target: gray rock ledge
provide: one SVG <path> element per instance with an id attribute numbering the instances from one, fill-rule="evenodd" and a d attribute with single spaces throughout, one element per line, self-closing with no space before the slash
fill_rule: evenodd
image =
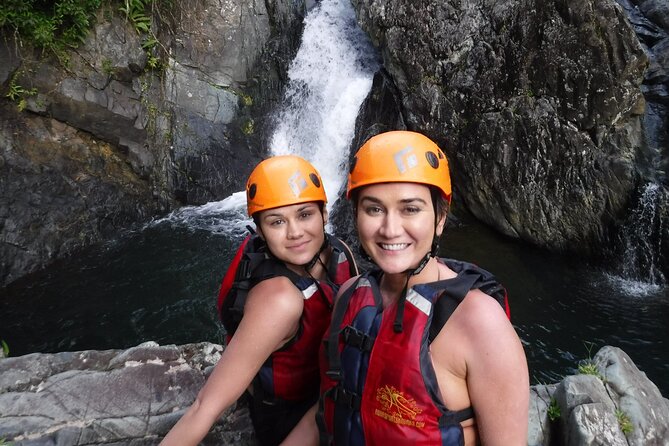
<path id="1" fill-rule="evenodd" d="M 126 350 L 87 351 L 50 354 L 32 354 L 14 358 L 0 358 L 0 438 L 14 446 L 69 445 L 156 445 L 190 404 L 221 355 L 222 346 L 209 343 L 160 346 L 152 341 Z M 620 348 L 605 346 L 595 356 L 592 362 L 594 374 L 569 375 L 557 384 L 532 386 L 531 390 L 528 446 L 546 446 L 558 444 L 571 446 L 602 445 L 649 446 L 669 444 L 669 400 L 663 398 L 658 389 Z M 245 403 L 238 403 L 226 412 L 204 440 L 203 445 L 256 445 Z"/>

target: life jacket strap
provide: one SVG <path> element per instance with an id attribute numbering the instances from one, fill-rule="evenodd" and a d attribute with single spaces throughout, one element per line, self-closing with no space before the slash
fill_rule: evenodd
<path id="1" fill-rule="evenodd" d="M 370 336 L 350 325 L 345 327 L 342 331 L 342 338 L 344 342 L 348 345 L 358 349 L 364 352 L 370 352 L 374 344 L 375 337 Z"/>
<path id="2" fill-rule="evenodd" d="M 338 382 L 342 380 L 342 374 L 341 359 L 339 355 L 339 337 L 341 333 L 340 327 L 342 323 L 349 303 L 359 282 L 359 277 L 339 298 L 335 304 L 330 325 L 330 329 L 327 340 L 327 352 L 329 367 L 326 374 L 329 378 Z"/>
<path id="3" fill-rule="evenodd" d="M 439 425 L 442 427 L 454 424 L 458 424 L 469 419 L 474 418 L 474 411 L 472 407 L 470 407 L 456 411 L 449 411 L 440 417 L 439 421 Z"/>
<path id="4" fill-rule="evenodd" d="M 329 397 L 337 404 L 345 407 L 351 410 L 358 411 L 360 410 L 362 398 L 356 393 L 350 391 L 346 389 L 342 385 L 338 385 L 325 392 L 325 396 Z"/>

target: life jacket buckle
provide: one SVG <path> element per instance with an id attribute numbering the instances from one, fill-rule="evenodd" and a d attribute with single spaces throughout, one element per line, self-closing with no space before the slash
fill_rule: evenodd
<path id="1" fill-rule="evenodd" d="M 341 370 L 327 370 L 325 373 L 327 377 L 333 380 L 337 381 L 341 381 L 342 379 L 342 374 Z"/>
<path id="2" fill-rule="evenodd" d="M 342 337 L 345 343 L 350 346 L 354 347 L 364 352 L 368 352 L 371 351 L 375 340 L 375 338 L 368 335 L 349 325 L 345 327 L 342 331 Z"/>
<path id="3" fill-rule="evenodd" d="M 334 402 L 338 404 L 346 407 L 351 410 L 359 411 L 361 406 L 361 397 L 355 393 L 351 392 L 341 386 L 337 386 L 332 389 L 331 396 Z"/>

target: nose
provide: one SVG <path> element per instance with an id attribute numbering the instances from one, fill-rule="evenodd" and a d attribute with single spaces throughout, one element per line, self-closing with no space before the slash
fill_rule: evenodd
<path id="1" fill-rule="evenodd" d="M 403 230 L 402 225 L 401 218 L 396 214 L 392 212 L 387 212 L 384 216 L 379 232 L 384 238 L 391 239 L 397 237 L 401 235 Z"/>
<path id="2" fill-rule="evenodd" d="M 302 226 L 299 222 L 295 221 L 289 221 L 287 227 L 287 237 L 290 239 L 297 239 L 301 237 L 304 233 Z"/>

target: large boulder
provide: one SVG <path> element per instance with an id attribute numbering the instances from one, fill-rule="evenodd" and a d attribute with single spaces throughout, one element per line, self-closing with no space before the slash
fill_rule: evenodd
<path id="1" fill-rule="evenodd" d="M 179 346 L 160 346 L 149 342 L 127 350 L 90 351 L 50 354 L 34 354 L 0 360 L 0 438 L 16 446 L 56 445 L 60 446 L 105 444 L 122 445 L 156 445 L 181 416 L 194 399 L 212 368 L 220 357 L 222 346 L 208 343 Z M 202 444 L 207 445 L 256 445 L 246 406 L 237 404 L 224 413 Z"/>
<path id="2" fill-rule="evenodd" d="M 647 378 L 636 366 L 625 352 L 617 347 L 605 346 L 589 361 L 579 367 L 584 373 L 566 377 L 558 384 L 546 386 L 534 386 L 531 393 L 530 408 L 530 426 L 528 434 L 528 445 L 535 446 L 563 445 L 568 446 L 618 445 L 623 446 L 655 446 L 666 445 L 669 438 L 669 401 L 661 395 L 656 385 Z"/>
<path id="3" fill-rule="evenodd" d="M 505 234 L 556 250 L 574 250 L 591 254 L 606 240 L 608 230 L 630 203 L 639 178 L 634 164 L 644 140 L 639 118 L 644 112 L 644 99 L 640 88 L 648 60 L 621 7 L 612 0 L 543 1 L 519 0 L 492 5 L 480 0 L 453 2 L 353 0 L 361 24 L 382 51 L 385 66 L 400 92 L 407 127 L 427 134 L 443 146 L 450 160 L 457 195 L 477 217 Z"/>

